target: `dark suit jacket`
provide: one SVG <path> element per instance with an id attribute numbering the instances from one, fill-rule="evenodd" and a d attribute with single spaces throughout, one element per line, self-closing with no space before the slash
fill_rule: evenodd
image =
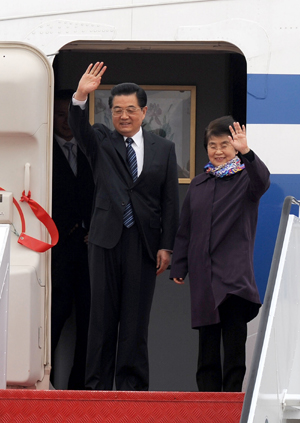
<path id="1" fill-rule="evenodd" d="M 126 159 L 126 148 L 123 136 L 116 131 L 112 131 L 103 125 L 97 124 L 92 127 L 89 123 L 87 111 L 71 104 L 69 114 L 69 124 L 77 141 L 89 160 L 92 168 L 96 187 L 95 192 L 95 205 L 92 218 L 89 241 L 103 248 L 113 248 L 119 241 L 123 228 L 123 215 L 125 206 L 131 200 L 137 224 L 143 240 L 151 258 L 155 260 L 158 249 L 172 249 L 178 223 L 178 188 L 177 167 L 174 143 L 151 133 L 144 131 L 144 163 L 142 172 L 134 184 Z"/>
<path id="2" fill-rule="evenodd" d="M 85 156 L 79 148 L 77 151 L 77 177 L 75 177 L 64 154 L 56 140 L 54 138 L 53 143 L 53 174 L 52 197 L 52 217 L 59 231 L 59 241 L 56 247 L 53 248 L 53 255 L 59 254 L 59 250 L 64 249 L 64 246 L 76 227 L 81 228 L 83 221 L 87 233 L 89 229 L 93 202 L 94 183 L 91 169 Z M 68 251 L 64 251 L 64 254 L 68 254 Z M 73 252 L 69 251 L 70 255 Z"/>

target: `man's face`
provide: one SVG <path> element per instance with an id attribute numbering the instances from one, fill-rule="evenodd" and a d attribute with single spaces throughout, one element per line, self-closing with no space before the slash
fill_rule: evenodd
<path id="1" fill-rule="evenodd" d="M 131 137 L 135 135 L 139 130 L 144 119 L 146 114 L 147 108 L 146 106 L 141 109 L 138 103 L 137 97 L 135 93 L 128 95 L 118 95 L 113 98 L 112 107 L 112 118 L 113 124 L 116 130 L 122 135 L 126 137 Z M 115 115 L 114 111 L 119 111 L 120 114 Z"/>
<path id="2" fill-rule="evenodd" d="M 70 141 L 73 137 L 73 135 L 70 128 L 68 124 L 68 110 L 69 102 L 68 100 L 56 99 L 54 102 L 54 133 L 67 141 Z"/>

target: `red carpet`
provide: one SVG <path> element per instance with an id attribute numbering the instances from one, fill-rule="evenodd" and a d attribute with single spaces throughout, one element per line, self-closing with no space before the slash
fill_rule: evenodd
<path id="1" fill-rule="evenodd" d="M 64 391 L 8 390 L 0 390 L 0 423 L 7 423 L 15 422 L 42 423 L 53 422 L 62 423 L 87 422 L 124 423 L 204 423 L 239 423 L 244 397 L 244 393 L 209 393 L 187 392 L 139 392 L 93 391 Z"/>

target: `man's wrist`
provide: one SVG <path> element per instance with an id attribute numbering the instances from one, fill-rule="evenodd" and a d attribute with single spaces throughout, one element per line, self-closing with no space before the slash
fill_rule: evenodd
<path id="1" fill-rule="evenodd" d="M 74 94 L 73 97 L 75 99 L 78 101 L 82 101 L 86 102 L 87 98 L 88 98 L 87 94 L 81 93 L 81 92 L 77 90 Z"/>
<path id="2" fill-rule="evenodd" d="M 80 107 L 83 111 L 85 108 L 86 103 L 87 99 L 85 100 L 79 100 L 76 98 L 75 97 L 75 93 L 72 98 L 72 104 L 75 106 L 80 106 Z"/>

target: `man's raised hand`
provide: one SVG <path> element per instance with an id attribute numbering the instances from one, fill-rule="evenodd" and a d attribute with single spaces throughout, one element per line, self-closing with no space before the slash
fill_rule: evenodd
<path id="1" fill-rule="evenodd" d="M 102 77 L 105 72 L 107 68 L 103 62 L 96 62 L 94 66 L 92 62 L 89 66 L 86 71 L 82 76 L 80 80 L 78 85 L 77 90 L 74 96 L 76 100 L 82 101 L 86 101 L 88 94 L 96 90 L 100 84 Z"/>

